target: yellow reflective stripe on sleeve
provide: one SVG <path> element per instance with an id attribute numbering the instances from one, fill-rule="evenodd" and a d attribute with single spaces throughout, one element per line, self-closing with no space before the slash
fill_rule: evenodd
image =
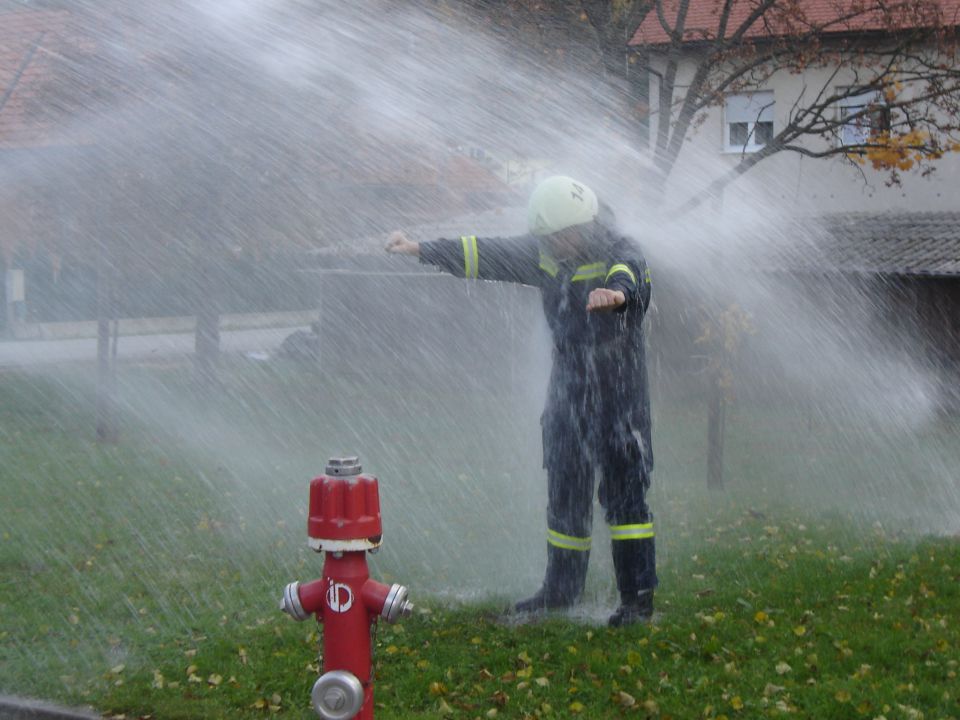
<path id="1" fill-rule="evenodd" d="M 653 523 L 647 523 L 643 524 L 635 524 L 614 526 L 610 526 L 610 530 L 611 540 L 629 540 L 653 538 L 655 536 Z"/>
<path id="2" fill-rule="evenodd" d="M 539 268 L 548 274 L 552 277 L 556 277 L 559 270 L 559 268 L 555 260 L 550 256 L 545 253 L 541 252 L 540 255 Z"/>
<path id="3" fill-rule="evenodd" d="M 465 278 L 478 278 L 478 257 L 477 236 L 462 236 L 461 240 L 463 244 L 465 269 Z"/>
<path id="4" fill-rule="evenodd" d="M 559 548 L 583 552 L 591 550 L 591 537 L 581 538 L 565 535 L 552 530 L 548 528 L 547 535 L 548 544 Z"/>
<path id="5" fill-rule="evenodd" d="M 610 277 L 618 273 L 624 273 L 628 275 L 634 284 L 637 284 L 637 279 L 635 274 L 629 266 L 625 264 L 619 263 L 613 265 L 610 269 L 605 278 L 605 282 L 609 280 Z"/>
<path id="6" fill-rule="evenodd" d="M 574 282 L 604 277 L 607 271 L 606 263 L 600 262 L 579 266 L 571 279 Z"/>
<path id="7" fill-rule="evenodd" d="M 645 283 L 647 284 L 651 284 L 651 275 L 650 270 L 648 267 L 645 271 Z"/>

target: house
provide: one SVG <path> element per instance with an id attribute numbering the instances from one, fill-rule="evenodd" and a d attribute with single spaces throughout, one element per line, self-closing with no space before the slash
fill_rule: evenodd
<path id="1" fill-rule="evenodd" d="M 23 264 L 33 258 L 45 244 L 51 253 L 51 270 L 56 274 L 59 266 L 56 247 L 63 231 L 62 219 L 56 211 L 57 198 L 44 191 L 43 165 L 52 159 L 69 157 L 86 142 L 71 126 L 68 109 L 61 103 L 57 104 L 45 102 L 44 89 L 54 78 L 56 58 L 79 46 L 67 12 L 24 10 L 0 14 L 0 219 L 0 268 L 6 291 L 5 312 L 0 320 L 9 323 L 24 314 L 25 288 Z"/>
<path id="2" fill-rule="evenodd" d="M 699 114 L 677 162 L 678 171 L 671 179 L 674 192 L 691 186 L 699 188 L 731 171 L 745 157 L 760 152 L 796 115 L 796 109 L 841 90 L 842 97 L 823 115 L 828 119 L 854 118 L 831 134 L 805 136 L 790 144 L 809 154 L 821 154 L 842 143 L 856 144 L 883 130 L 890 120 L 883 98 L 875 91 L 845 93 L 879 72 L 869 69 L 871 48 L 886 48 L 885 43 L 912 30 L 911 23 L 921 23 L 919 7 L 938 8 L 942 26 L 950 30 L 960 24 L 960 3 L 955 0 L 919 0 L 891 6 L 903 9 L 903 16 L 885 17 L 860 10 L 873 4 L 800 0 L 796 7 L 803 21 L 788 17 L 792 4 L 775 2 L 772 10 L 751 24 L 744 24 L 757 4 L 734 0 L 725 36 L 744 26 L 743 40 L 756 46 L 783 44 L 782 34 L 818 27 L 818 54 L 798 59 L 787 56 L 778 70 L 767 63 L 756 79 L 748 73 L 726 87 L 705 112 Z M 936 170 L 928 177 L 917 166 L 900 172 L 900 185 L 888 185 L 889 173 L 874 169 L 869 159 L 839 154 L 822 159 L 792 151 L 780 151 L 766 158 L 723 192 L 723 205 L 769 207 L 795 214 L 834 212 L 944 211 L 954 209 L 960 177 L 960 153 L 949 153 L 931 166 Z M 681 101 L 702 56 L 716 47 L 722 0 L 691 0 L 679 49 L 675 101 Z M 660 108 L 660 91 L 671 54 L 671 37 L 655 12 L 650 13 L 630 40 L 636 72 L 646 75 L 653 126 L 666 108 Z M 674 0 L 659 0 L 668 29 L 675 26 L 678 3 Z M 727 55 L 730 66 L 748 67 L 754 57 Z M 905 94 L 920 90 L 905 80 Z M 651 148 L 656 144 L 656 128 L 650 129 Z M 877 56 L 878 63 L 891 56 Z"/>
<path id="3" fill-rule="evenodd" d="M 889 168 L 875 168 L 870 155 L 855 148 L 884 137 L 903 110 L 889 105 L 924 89 L 906 79 L 885 91 L 865 87 L 878 75 L 881 60 L 894 64 L 890 48 L 937 23 L 947 39 L 960 23 L 960 3 L 955 0 L 921 0 L 886 6 L 890 15 L 865 11 L 872 3 L 805 1 L 775 4 L 769 14 L 747 21 L 759 4 L 734 0 L 725 30 L 720 27 L 723 0 L 691 0 L 682 35 L 672 36 L 679 2 L 658 0 L 662 13 L 650 13 L 631 39 L 634 67 L 648 88 L 651 111 L 650 148 L 656 153 L 659 113 L 670 112 L 670 123 L 678 123 L 679 109 L 704 57 L 717 49 L 721 39 L 739 31 L 741 40 L 726 51 L 726 78 L 738 78 L 721 89 L 693 119 L 668 184 L 667 197 L 677 206 L 686 194 L 720 189 L 718 182 L 743 163 L 759 159 L 748 171 L 717 191 L 708 211 L 719 226 L 776 228 L 782 239 L 765 238 L 753 247 L 770 246 L 775 257 L 726 268 L 741 277 L 770 261 L 772 272 L 789 271 L 789 278 L 757 279 L 767 306 L 758 310 L 783 327 L 790 312 L 824 314 L 787 332 L 779 355 L 800 366 L 819 328 L 830 327 L 836 352 L 864 352 L 869 342 L 885 345 L 891 357 L 906 350 L 936 384 L 942 408 L 956 409 L 960 374 L 960 215 L 957 211 L 960 182 L 960 152 L 947 152 L 924 172 L 906 152 L 898 169 L 899 183 L 891 183 Z M 766 151 L 804 107 L 819 104 L 819 131 L 792 139 L 794 150 Z M 954 72 L 949 46 L 923 45 L 941 75 Z M 806 56 L 791 50 L 793 37 L 818 27 L 816 43 Z M 660 105 L 661 89 L 668 87 L 671 58 L 677 62 L 674 106 Z M 809 326 L 806 346 L 792 356 L 789 334 L 802 335 Z M 782 49 L 782 61 L 754 64 L 759 56 Z M 948 125 L 956 120 L 941 108 L 934 115 Z M 701 325 L 689 320 L 688 336 L 696 337 Z M 675 328 L 685 320 L 671 315 L 664 322 Z M 908 70 L 910 60 L 903 58 L 896 71 Z M 752 69 L 736 76 L 736 67 Z"/>
<path id="4" fill-rule="evenodd" d="M 92 27 L 103 10 L 87 6 L 74 12 L 14 9 L 0 0 L 0 280 L 10 271 L 9 320 L 89 319 L 96 309 L 96 255 L 107 243 L 117 272 L 121 312 L 143 313 L 146 295 L 153 312 L 183 312 L 170 304 L 182 293 L 184 253 L 219 253 L 228 265 L 238 253 L 264 263 L 277 254 L 330 244 L 515 202 L 512 188 L 496 175 L 480 153 L 461 152 L 448 140 L 419 131 L 407 137 L 373 110 L 351 107 L 351 95 L 340 87 L 293 87 L 277 82 L 251 59 L 234 60 L 219 44 L 207 48 L 201 32 L 168 49 L 118 22 Z M 271 111 L 287 103 L 311 112 Z M 233 62 L 248 62 L 249 76 L 236 71 Z"/>

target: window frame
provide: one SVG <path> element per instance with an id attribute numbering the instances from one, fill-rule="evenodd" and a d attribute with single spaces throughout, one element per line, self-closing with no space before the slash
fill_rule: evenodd
<path id="1" fill-rule="evenodd" d="M 839 147 L 853 146 L 866 144 L 871 137 L 890 130 L 891 123 L 890 108 L 884 101 L 881 91 L 877 90 L 871 90 L 855 95 L 851 95 L 840 99 L 836 106 L 837 120 L 839 124 L 836 141 Z M 844 113 L 852 109 L 858 110 L 868 107 L 876 103 L 876 110 L 862 116 L 859 120 L 870 120 L 869 125 L 865 127 L 852 122 L 844 122 Z M 854 130 L 864 135 L 855 142 L 847 142 L 846 132 Z M 837 92 L 848 92 L 850 88 L 839 87 Z M 876 116 L 880 118 L 878 123 L 872 122 Z M 865 152 L 853 150 L 850 152 Z"/>
<path id="2" fill-rule="evenodd" d="M 722 130 L 722 151 L 726 154 L 741 154 L 754 153 L 763 149 L 768 143 L 757 144 L 756 140 L 757 136 L 757 126 L 761 124 L 769 124 L 771 140 L 775 135 L 775 94 L 773 90 L 757 90 L 749 92 L 725 94 L 724 98 Z M 742 120 L 731 120 L 730 98 L 748 98 L 747 104 L 752 105 L 757 96 L 769 97 L 769 102 L 761 102 L 758 106 L 758 111 L 752 119 Z M 746 124 L 747 138 L 747 144 L 735 144 L 731 143 L 732 125 Z M 769 113 L 769 119 L 763 118 Z"/>

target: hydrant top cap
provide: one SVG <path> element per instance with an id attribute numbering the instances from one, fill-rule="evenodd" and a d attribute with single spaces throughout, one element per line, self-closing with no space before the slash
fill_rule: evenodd
<path id="1" fill-rule="evenodd" d="M 334 457 L 329 459 L 325 471 L 326 475 L 337 476 L 351 476 L 360 474 L 362 471 L 358 456 L 346 456 L 342 457 Z"/>

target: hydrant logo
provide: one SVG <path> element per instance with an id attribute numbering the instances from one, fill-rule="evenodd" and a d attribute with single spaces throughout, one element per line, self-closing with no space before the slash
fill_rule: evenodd
<path id="1" fill-rule="evenodd" d="M 326 597 L 328 607 L 334 612 L 341 613 L 346 612 L 352 607 L 354 599 L 352 591 L 350 587 L 342 583 L 330 584 L 327 592 Z"/>

